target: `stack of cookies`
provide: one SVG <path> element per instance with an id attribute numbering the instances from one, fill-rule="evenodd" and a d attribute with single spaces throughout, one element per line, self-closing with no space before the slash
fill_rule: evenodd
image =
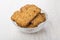
<path id="1" fill-rule="evenodd" d="M 38 26 L 38 25 L 46 20 L 45 14 L 43 13 L 41 13 L 41 9 L 36 6 L 32 4 L 28 4 L 26 5 L 22 7 L 21 7 L 19 11 L 15 11 L 13 15 L 11 17 L 12 20 L 16 22 L 18 26 L 25 28 L 33 28 Z"/>

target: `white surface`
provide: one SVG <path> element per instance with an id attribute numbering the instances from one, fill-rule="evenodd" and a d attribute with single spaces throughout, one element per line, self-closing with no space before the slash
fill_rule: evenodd
<path id="1" fill-rule="evenodd" d="M 59 19 L 60 15 L 60 7 L 59 2 L 60 4 L 59 0 L 0 0 L 0 40 L 60 40 L 60 17 Z M 27 3 L 34 3 L 35 4 L 47 12 L 48 16 L 48 21 L 44 26 L 44 27 L 40 32 L 32 34 L 21 33 L 19 29 L 16 27 L 15 26 L 12 22 L 11 23 L 10 17 L 13 13 L 14 11 L 18 9 L 25 4 Z"/>

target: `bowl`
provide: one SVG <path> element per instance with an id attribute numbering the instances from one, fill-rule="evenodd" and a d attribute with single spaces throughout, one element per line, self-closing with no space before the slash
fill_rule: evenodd
<path id="1" fill-rule="evenodd" d="M 43 29 L 44 26 L 43 26 L 46 22 L 47 20 L 47 15 L 45 11 L 43 10 L 41 10 L 41 13 L 45 13 L 46 19 L 46 21 L 44 22 L 43 22 L 36 27 L 34 28 L 23 28 L 19 26 L 14 22 L 12 23 L 17 27 L 18 27 L 21 32 L 28 33 L 34 33 L 40 31 L 42 29 Z"/>

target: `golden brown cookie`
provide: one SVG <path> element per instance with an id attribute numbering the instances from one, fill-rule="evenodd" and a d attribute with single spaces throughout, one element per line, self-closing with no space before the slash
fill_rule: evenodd
<path id="1" fill-rule="evenodd" d="M 21 13 L 16 22 L 21 26 L 25 27 L 25 26 L 29 24 L 29 23 L 38 13 L 33 12 L 32 10 L 29 10 L 24 13 Z"/>
<path id="2" fill-rule="evenodd" d="M 34 5 L 28 5 L 30 4 L 26 5 L 22 7 L 21 7 L 20 11 L 18 11 L 14 12 L 14 13 L 11 18 L 11 19 L 17 23 L 17 25 L 18 25 L 25 28 L 26 27 L 27 28 L 28 27 L 32 28 L 37 26 L 39 23 L 43 22 L 44 18 L 44 15 L 44 14 L 42 14 L 41 13 L 41 9 Z M 30 25 L 28 24 L 31 23 Z M 40 15 L 43 15 L 43 16 L 42 16 Z M 27 27 L 27 25 L 28 25 L 28 26 Z"/>
<path id="3" fill-rule="evenodd" d="M 44 22 L 45 19 L 43 18 L 45 14 L 40 15 L 42 14 L 40 14 L 38 15 L 37 16 L 33 21 L 32 19 L 30 26 L 29 24 L 28 28 L 32 28 L 37 27 L 37 25 L 43 22 Z"/>
<path id="4" fill-rule="evenodd" d="M 20 12 L 18 11 L 14 12 L 14 13 L 11 17 L 12 20 L 15 21 L 16 21 L 18 17 Z"/>
<path id="5" fill-rule="evenodd" d="M 28 4 L 26 5 L 20 8 L 22 9 L 19 9 L 23 12 L 25 12 L 30 9 L 31 10 L 40 11 L 41 13 L 41 9 L 36 6 L 32 4 L 30 4 L 32 5 Z"/>
<path id="6" fill-rule="evenodd" d="M 22 9 L 22 14 L 21 12 L 20 15 L 17 20 L 16 23 L 21 26 L 23 27 L 27 26 L 32 19 L 37 15 L 38 15 L 41 10 L 37 7 L 33 5 L 28 5 L 30 6 L 23 6 L 29 10 L 23 10 L 25 8 L 22 7 L 21 11 Z M 25 11 L 25 12 L 24 13 L 24 11 Z"/>

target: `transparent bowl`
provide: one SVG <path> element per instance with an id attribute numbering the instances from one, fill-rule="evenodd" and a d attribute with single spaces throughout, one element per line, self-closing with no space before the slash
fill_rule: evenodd
<path id="1" fill-rule="evenodd" d="M 30 33 L 34 33 L 40 31 L 42 29 L 43 29 L 44 26 L 42 26 L 46 23 L 47 19 L 47 15 L 45 11 L 43 10 L 41 10 L 41 13 L 45 13 L 46 19 L 46 21 L 38 25 L 37 27 L 33 28 L 23 28 L 19 26 L 14 22 L 12 23 L 16 24 L 14 25 L 18 27 L 21 32 Z"/>

